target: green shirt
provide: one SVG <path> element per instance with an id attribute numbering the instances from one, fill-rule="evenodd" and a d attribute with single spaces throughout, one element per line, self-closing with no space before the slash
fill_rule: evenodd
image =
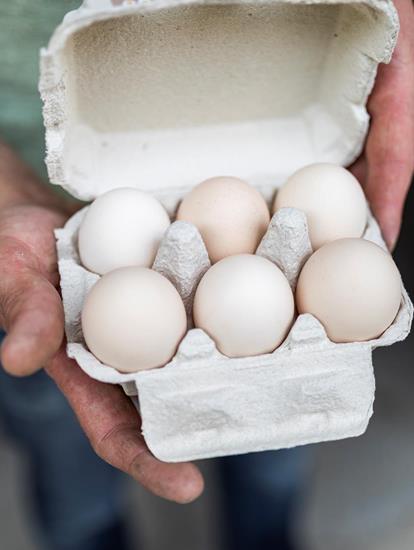
<path id="1" fill-rule="evenodd" d="M 0 0 L 0 137 L 14 147 L 26 161 L 32 165 L 41 176 L 46 176 L 44 161 L 44 136 L 41 112 L 41 103 L 38 90 L 39 62 L 39 49 L 46 45 L 54 29 L 61 21 L 65 13 L 79 6 L 81 0 Z"/>

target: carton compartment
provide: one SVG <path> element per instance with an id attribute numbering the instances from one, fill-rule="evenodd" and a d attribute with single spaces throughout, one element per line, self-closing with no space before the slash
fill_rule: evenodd
<path id="1" fill-rule="evenodd" d="M 200 329 L 191 328 L 191 309 L 196 286 L 210 264 L 204 244 L 198 231 L 191 223 L 174 222 L 167 231 L 158 251 L 153 268 L 168 278 L 177 288 L 186 306 L 189 320 L 189 330 L 180 345 L 174 358 L 164 367 L 136 373 L 123 374 L 100 362 L 86 348 L 81 329 L 80 316 L 86 294 L 100 277 L 80 265 L 77 249 L 78 228 L 85 213 L 85 208 L 69 220 L 64 228 L 56 231 L 62 294 L 64 304 L 68 355 L 73 358 L 88 375 L 103 382 L 123 385 L 125 392 L 136 399 L 142 416 L 142 428 L 147 444 L 156 457 L 168 461 L 180 461 L 286 447 L 359 435 L 365 431 L 372 412 L 375 389 L 371 355 L 373 347 L 389 345 L 405 338 L 411 328 L 412 305 L 405 291 L 397 318 L 380 338 L 369 342 L 345 344 L 334 344 L 328 339 L 322 325 L 311 315 L 307 314 L 297 317 L 284 343 L 271 354 L 235 359 L 227 358 L 219 352 L 211 338 Z M 285 274 L 294 290 L 301 267 L 311 252 L 305 215 L 300 210 L 285 208 L 275 214 L 256 252 L 278 265 Z M 377 224 L 371 215 L 363 237 L 385 247 Z"/>
<path id="2" fill-rule="evenodd" d="M 177 358 L 196 359 L 207 356 L 235 364 L 241 361 L 255 361 L 261 358 L 229 359 L 219 352 L 211 338 L 200 330 L 192 329 L 192 309 L 194 294 L 200 280 L 211 264 L 204 243 L 196 227 L 189 223 L 180 221 L 173 223 L 167 231 L 160 246 L 152 268 L 169 279 L 177 289 L 185 304 L 189 321 L 189 331 L 180 345 L 176 356 L 169 365 L 156 370 L 161 372 L 180 362 Z M 91 287 L 99 280 L 100 276 L 90 272 L 81 265 L 77 247 L 78 230 L 87 208 L 72 216 L 63 229 L 56 230 L 62 294 L 65 311 L 66 332 L 69 355 L 74 357 L 83 369 L 94 378 L 111 383 L 122 383 L 136 380 L 137 373 L 122 374 L 110 367 L 103 364 L 88 351 L 83 338 L 80 318 L 84 300 Z M 285 274 L 294 292 L 299 273 L 305 261 L 312 253 L 305 216 L 302 212 L 293 208 L 284 208 L 274 214 L 268 229 L 256 252 L 276 264 Z M 354 345 L 372 349 L 381 345 L 387 345 L 404 338 L 408 333 L 412 316 L 412 305 L 404 290 L 400 311 L 393 323 L 378 339 Z M 330 342 L 320 324 L 312 315 L 302 315 L 296 320 L 286 341 L 292 343 L 303 340 L 312 341 L 308 333 L 315 331 L 317 341 L 322 340 L 330 346 L 340 349 L 349 345 Z M 385 248 L 379 228 L 371 215 L 363 237 Z M 276 355 L 288 345 L 283 344 L 270 355 Z M 192 332 L 205 334 L 201 339 L 190 336 Z M 299 321 L 302 317 L 309 318 L 305 324 Z M 294 327 L 299 322 L 299 328 Z"/>
<path id="3" fill-rule="evenodd" d="M 230 174 L 247 179 L 260 186 L 278 186 L 286 175 L 304 165 L 318 161 L 328 161 L 346 165 L 356 158 L 360 150 L 368 123 L 365 102 L 373 83 L 378 63 L 389 59 L 395 39 L 394 12 L 389 5 L 369 5 L 357 2 L 304 4 L 278 1 L 197 3 L 176 1 L 167 5 L 156 0 L 140 3 L 132 8 L 114 8 L 93 17 L 90 10 L 81 10 L 69 25 L 69 32 L 57 31 L 43 57 L 44 73 L 41 89 L 45 104 L 50 178 L 80 198 L 91 199 L 105 191 L 120 186 L 134 186 L 162 195 L 176 188 L 185 188 L 205 178 L 205 174 Z"/>

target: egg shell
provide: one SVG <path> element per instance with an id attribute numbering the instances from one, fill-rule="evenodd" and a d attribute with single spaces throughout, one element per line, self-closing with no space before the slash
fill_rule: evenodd
<path id="1" fill-rule="evenodd" d="M 256 189 L 244 181 L 233 177 L 215 177 L 204 181 L 198 185 L 187 195 L 183 198 L 177 213 L 177 220 L 190 222 L 196 226 L 201 233 L 211 260 L 214 263 L 228 256 L 246 253 L 254 253 L 268 227 L 270 219 L 269 210 L 263 197 Z"/>
<path id="2" fill-rule="evenodd" d="M 341 239 L 325 245 L 313 254 L 306 263 L 299 277 L 296 294 L 296 300 L 299 313 L 311 313 L 321 322 L 333 342 L 354 342 L 371 340 L 379 337 L 392 324 L 400 308 L 402 297 L 402 284 L 399 272 L 390 254 L 377 245 L 364 239 Z"/>
<path id="3" fill-rule="evenodd" d="M 368 211 L 365 196 L 357 179 L 347 170 L 340 166 L 328 163 L 316 163 L 300 169 L 288 178 L 286 182 L 278 191 L 276 195 L 273 208 L 274 212 L 285 207 L 296 208 L 306 213 L 309 229 L 309 233 L 313 249 L 316 250 L 326 243 L 338 239 L 344 238 L 361 237 L 366 227 Z"/>
<path id="4" fill-rule="evenodd" d="M 184 305 L 174 286 L 164 277 L 155 271 L 146 268 L 128 267 L 112 271 L 101 278 L 91 289 L 87 295 L 82 310 L 82 330 L 88 348 L 98 359 L 122 372 L 134 372 L 163 366 L 172 358 L 187 329 L 186 315 Z"/>
<path id="5" fill-rule="evenodd" d="M 294 313 L 294 301 L 292 292 L 287 279 L 276 265 L 263 257 L 245 254 L 227 257 L 215 264 L 203 277 L 196 291 L 194 302 L 194 325 L 209 334 L 221 352 L 228 357 L 245 357 L 269 353 L 278 347 L 285 338 L 292 324 Z"/>
<path id="6" fill-rule="evenodd" d="M 148 193 L 131 188 L 120 188 L 105 193 L 93 201 L 85 216 L 79 229 L 78 241 L 80 258 L 84 266 L 91 271 L 100 274 L 104 274 L 118 268 L 130 266 L 151 267 L 161 240 L 170 223 L 169 216 L 158 200 Z"/>

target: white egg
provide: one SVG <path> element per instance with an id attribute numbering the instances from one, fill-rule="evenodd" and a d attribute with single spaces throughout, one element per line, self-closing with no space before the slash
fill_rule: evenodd
<path id="1" fill-rule="evenodd" d="M 294 312 L 294 299 L 289 283 L 278 267 L 271 262 L 259 256 L 243 254 L 228 257 L 220 261 L 207 271 L 200 283 L 196 292 L 194 304 L 194 320 L 195 326 L 204 330 L 215 342 L 219 350 L 225 355 L 232 357 L 252 356 L 271 352 L 280 345 L 285 338 L 293 320 Z"/>
<path id="2" fill-rule="evenodd" d="M 179 207 L 177 214 L 177 219 L 193 223 L 199 229 L 212 262 L 214 263 L 227 256 L 245 253 L 254 253 L 268 227 L 270 219 L 270 212 L 263 197 L 258 191 L 243 180 L 233 177 L 216 177 L 204 181 L 195 187 L 183 200 Z"/>
<path id="3" fill-rule="evenodd" d="M 122 267 L 130 266 L 151 267 L 162 237 L 170 224 L 170 220 L 167 213 L 158 200 L 149 194 L 132 188 L 120 188 L 108 192 L 98 197 L 89 207 L 80 227 L 78 242 L 80 259 L 82 263 L 88 270 L 100 274 L 104 274 L 112 270 Z"/>
<path id="4" fill-rule="evenodd" d="M 185 334 L 187 326 L 186 313 L 183 303 L 176 289 L 165 277 L 150 269 L 135 267 L 128 267 L 113 271 L 103 276 L 92 288 L 86 298 L 82 313 L 82 330 L 88 348 L 100 361 L 123 372 L 133 372 L 162 366 L 169 362 L 175 353 L 178 345 Z"/>
<path id="5" fill-rule="evenodd" d="M 324 163 L 308 165 L 294 173 L 279 190 L 275 198 L 273 210 L 275 212 L 284 207 L 294 207 L 306 213 L 312 247 L 315 251 L 324 244 L 333 240 L 350 237 L 362 237 L 367 221 L 367 203 L 362 189 L 357 179 L 347 170 L 341 166 Z"/>
<path id="6" fill-rule="evenodd" d="M 305 265 L 299 277 L 296 294 L 297 305 L 299 313 L 311 313 L 323 324 L 330 339 L 335 342 L 352 342 L 369 340 L 379 337 L 393 322 L 398 312 L 402 297 L 402 284 L 399 272 L 390 254 L 372 242 L 362 239 L 341 239 L 325 245 L 313 254 Z"/>

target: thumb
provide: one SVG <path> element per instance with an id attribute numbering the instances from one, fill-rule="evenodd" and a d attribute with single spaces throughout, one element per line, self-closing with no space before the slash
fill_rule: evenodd
<path id="1" fill-rule="evenodd" d="M 18 376 L 28 375 L 43 367 L 47 360 L 57 352 L 63 339 L 63 309 L 59 294 L 52 284 L 38 271 L 30 266 L 28 254 L 23 247 L 11 240 L 3 239 L 0 243 L 0 272 L 2 273 L 0 281 L 0 324 L 5 328 L 7 335 L 3 342 L 1 349 L 1 360 L 4 368 L 11 374 Z"/>

